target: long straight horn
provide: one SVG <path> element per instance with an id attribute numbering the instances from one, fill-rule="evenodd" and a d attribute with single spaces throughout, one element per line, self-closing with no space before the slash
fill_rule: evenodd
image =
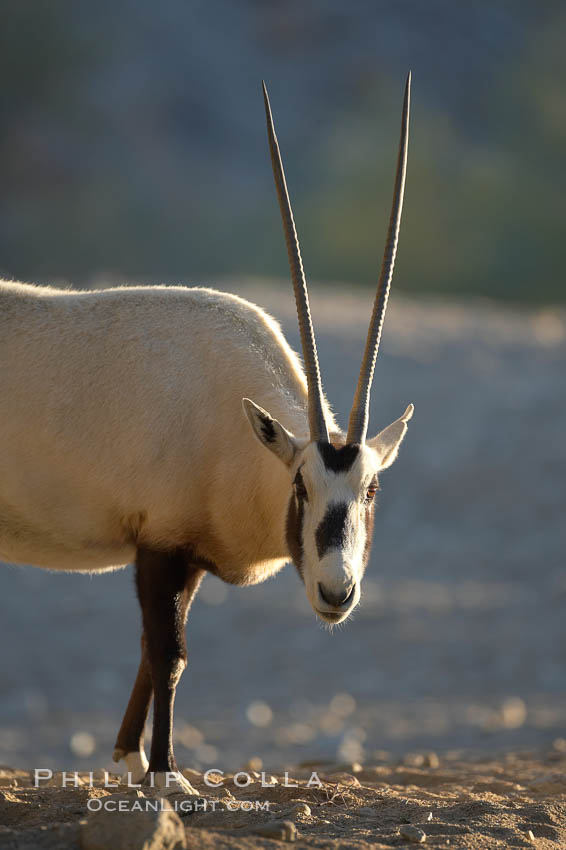
<path id="1" fill-rule="evenodd" d="M 328 430 L 323 412 L 321 380 L 315 339 L 310 310 L 307 286 L 302 261 L 299 244 L 289 197 L 279 148 L 273 122 L 267 90 L 264 82 L 262 82 L 267 124 L 267 128 L 272 166 L 283 225 L 294 291 L 308 388 L 308 414 L 311 441 L 329 442 Z"/>
<path id="2" fill-rule="evenodd" d="M 385 314 L 395 262 L 402 211 L 406 173 L 409 127 L 411 72 L 409 72 L 406 83 L 402 117 L 402 125 L 392 207 L 387 238 L 377 290 L 359 377 L 349 421 L 347 439 L 347 443 L 364 443 L 368 427 L 370 394 Z"/>

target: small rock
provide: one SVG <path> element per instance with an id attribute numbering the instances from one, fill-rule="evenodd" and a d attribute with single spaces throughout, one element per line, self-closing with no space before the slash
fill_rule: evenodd
<path id="1" fill-rule="evenodd" d="M 518 697 L 512 697 L 504 701 L 501 707 L 501 720 L 504 727 L 508 729 L 515 729 L 521 727 L 525 722 L 527 718 L 527 709 L 523 700 Z"/>
<path id="2" fill-rule="evenodd" d="M 261 771 L 263 766 L 263 762 L 261 758 L 257 756 L 254 756 L 247 761 L 244 767 L 244 769 L 252 771 Z"/>
<path id="3" fill-rule="evenodd" d="M 425 819 L 427 823 L 428 822 L 431 822 L 433 819 L 433 814 L 432 812 L 428 812 Z"/>
<path id="4" fill-rule="evenodd" d="M 431 751 L 432 752 L 427 753 L 424 758 L 424 762 L 425 766 L 435 769 L 439 767 L 440 763 L 439 757 L 435 752 Z"/>
<path id="5" fill-rule="evenodd" d="M 532 831 L 532 830 L 529 829 L 527 832 L 527 838 L 532 842 L 536 841 L 535 840 L 535 837 Z"/>
<path id="6" fill-rule="evenodd" d="M 105 806 L 108 801 L 125 801 L 130 804 L 137 799 L 146 799 L 146 796 L 141 789 L 131 789 L 128 791 L 121 791 L 113 793 L 101 798 Z M 163 798 L 163 804 L 167 806 L 167 801 Z"/>
<path id="7" fill-rule="evenodd" d="M 13 793 L 15 789 L 11 788 L 9 789 L 0 789 L 0 802 L 18 802 L 19 798 Z"/>
<path id="8" fill-rule="evenodd" d="M 302 815 L 307 817 L 311 815 L 311 808 L 306 802 L 300 802 L 292 807 L 290 814 Z"/>
<path id="9" fill-rule="evenodd" d="M 199 771 L 189 768 L 184 768 L 181 772 L 184 777 L 190 781 L 192 780 L 199 781 L 202 775 Z"/>
<path id="10" fill-rule="evenodd" d="M 329 782 L 357 787 L 361 787 L 361 783 L 359 781 L 356 776 L 345 772 L 338 772 L 328 775 L 326 778 Z"/>
<path id="11" fill-rule="evenodd" d="M 86 731 L 78 731 L 72 735 L 69 743 L 72 751 L 75 755 L 83 758 L 91 756 L 96 751 L 96 740 L 93 735 Z"/>
<path id="12" fill-rule="evenodd" d="M 148 850 L 186 848 L 186 840 L 184 828 L 180 817 L 173 810 L 108 811 L 103 808 L 97 811 L 89 813 L 86 822 L 82 822 L 81 831 L 81 850 L 106 850 L 118 847 L 122 850 L 139 850 L 144 847 Z M 128 795 L 111 795 L 115 797 L 132 798 Z"/>
<path id="13" fill-rule="evenodd" d="M 402 824 L 399 829 L 399 832 L 402 837 L 413 843 L 424 843 L 426 840 L 426 833 L 420 828 L 410 824 Z"/>
<path id="14" fill-rule="evenodd" d="M 404 756 L 403 760 L 403 764 L 408 767 L 419 768 L 425 766 L 425 756 L 421 753 L 409 753 Z"/>
<path id="15" fill-rule="evenodd" d="M 204 797 L 188 795 L 182 792 L 180 792 L 160 798 L 161 808 L 173 809 L 183 819 L 188 817 L 195 813 L 200 813 L 208 811 L 208 800 Z"/>
<path id="16" fill-rule="evenodd" d="M 357 762 L 350 762 L 348 763 L 340 764 L 335 768 L 335 772 L 342 772 L 354 774 L 359 773 L 363 771 L 363 767 L 361 763 Z"/>
<path id="17" fill-rule="evenodd" d="M 297 830 L 295 825 L 292 821 L 286 820 L 275 820 L 258 826 L 253 829 L 252 834 L 278 840 L 289 842 L 295 842 L 297 837 Z"/>

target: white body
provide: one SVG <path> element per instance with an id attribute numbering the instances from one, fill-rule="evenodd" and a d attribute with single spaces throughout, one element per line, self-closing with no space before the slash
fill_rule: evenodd
<path id="1" fill-rule="evenodd" d="M 256 440 L 242 409 L 242 398 L 249 395 L 298 437 L 308 434 L 306 381 L 300 364 L 272 317 L 239 297 L 204 288 L 136 287 L 81 293 L 0 281 L 0 560 L 58 569 L 100 572 L 132 562 L 138 543 L 153 547 L 189 546 L 198 556 L 214 562 L 222 579 L 238 583 L 255 583 L 276 572 L 288 559 L 285 526 L 290 483 L 290 471 Z M 338 431 L 326 407 L 329 430 Z"/>

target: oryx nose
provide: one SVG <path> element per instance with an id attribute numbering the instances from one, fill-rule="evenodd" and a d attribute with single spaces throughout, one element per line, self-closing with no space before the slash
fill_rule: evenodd
<path id="1" fill-rule="evenodd" d="M 346 588 L 344 588 L 337 592 L 331 590 L 320 583 L 318 583 L 318 588 L 319 594 L 323 602 L 334 608 L 344 608 L 350 600 L 354 593 L 355 585 L 353 584 Z"/>

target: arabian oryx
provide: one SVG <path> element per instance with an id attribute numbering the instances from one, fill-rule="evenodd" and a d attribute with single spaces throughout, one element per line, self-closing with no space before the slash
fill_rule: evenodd
<path id="1" fill-rule="evenodd" d="M 124 759 L 132 781 L 156 785 L 160 791 L 196 793 L 177 768 L 172 743 L 174 697 L 187 657 L 184 631 L 188 609 L 206 572 L 238 586 L 262 582 L 293 560 L 316 615 L 330 625 L 343 621 L 359 602 L 362 578 L 370 551 L 378 474 L 394 462 L 414 407 L 371 439 L 367 439 L 370 391 L 395 259 L 404 193 L 408 139 L 410 75 L 406 83 L 392 212 L 377 293 L 346 436 L 336 424 L 323 393 L 302 260 L 267 93 L 264 87 L 269 146 L 290 263 L 305 370 L 274 320 L 255 305 L 233 295 L 204 288 L 166 287 L 123 287 L 97 291 L 68 291 L 11 282 L 0 282 L 0 560 L 70 571 L 102 572 L 134 562 L 143 626 L 140 667 L 116 742 L 114 760 Z M 144 753 L 143 732 L 152 696 L 154 704 L 150 759 Z"/>

